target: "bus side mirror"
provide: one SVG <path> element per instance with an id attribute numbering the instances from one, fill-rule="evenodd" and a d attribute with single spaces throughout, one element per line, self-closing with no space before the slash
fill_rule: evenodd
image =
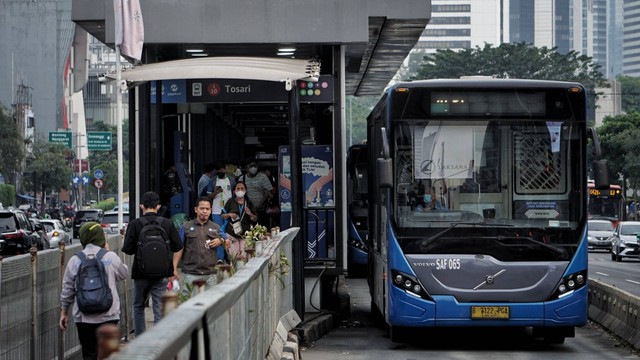
<path id="1" fill-rule="evenodd" d="M 393 188 L 392 167 L 392 160 L 388 158 L 378 158 L 377 161 L 377 180 L 379 188 Z"/>
<path id="2" fill-rule="evenodd" d="M 595 160 L 592 162 L 592 166 L 594 182 L 594 187 L 601 190 L 605 189 L 609 189 L 610 186 L 609 181 L 609 175 L 607 161 L 603 159 Z"/>
<path id="3" fill-rule="evenodd" d="M 593 128 L 587 128 L 587 134 L 589 138 L 591 138 L 593 146 L 593 151 L 594 159 L 592 163 L 592 167 L 594 182 L 594 188 L 601 190 L 607 189 L 610 187 L 609 180 L 609 175 L 607 161 L 604 159 L 602 159 L 602 155 L 600 143 L 596 130 Z"/>

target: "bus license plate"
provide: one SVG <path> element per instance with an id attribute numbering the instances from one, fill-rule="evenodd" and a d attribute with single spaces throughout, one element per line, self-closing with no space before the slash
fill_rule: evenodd
<path id="1" fill-rule="evenodd" d="M 471 319 L 510 319 L 510 308 L 507 306 L 471 306 Z"/>

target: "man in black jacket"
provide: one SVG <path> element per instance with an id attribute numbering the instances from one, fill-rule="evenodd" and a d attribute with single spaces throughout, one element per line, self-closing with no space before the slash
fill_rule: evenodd
<path id="1" fill-rule="evenodd" d="M 140 235 L 144 225 L 140 218 L 130 221 L 128 225 L 122 250 L 125 254 L 135 255 L 132 270 L 132 278 L 134 281 L 134 294 L 133 307 L 135 330 L 135 335 L 138 336 L 144 332 L 146 328 L 145 321 L 145 302 L 151 293 L 152 306 L 155 324 L 162 318 L 162 297 L 167 289 L 168 278 L 173 276 L 173 269 L 169 268 L 164 276 L 160 277 L 156 276 L 148 276 L 141 268 L 138 257 L 138 243 Z M 157 211 L 161 208 L 160 199 L 157 193 L 153 192 L 145 192 L 142 197 L 140 206 L 146 223 L 155 220 L 165 231 L 169 237 L 170 251 L 177 252 L 182 249 L 182 243 L 176 228 L 175 228 L 170 220 L 157 215 Z"/>

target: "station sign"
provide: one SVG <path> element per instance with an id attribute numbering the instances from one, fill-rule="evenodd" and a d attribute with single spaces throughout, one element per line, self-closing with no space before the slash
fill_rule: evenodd
<path id="1" fill-rule="evenodd" d="M 247 103 L 258 102 L 287 103 L 289 95 L 284 82 L 240 79 L 189 79 L 185 80 L 162 80 L 162 102 L 167 104 L 174 103 L 216 103 L 239 102 Z M 334 85 L 334 77 L 330 75 L 322 75 L 317 82 L 298 80 L 295 89 L 299 94 L 299 101 L 303 103 L 333 103 Z M 151 103 L 156 103 L 156 84 L 152 81 L 151 88 Z"/>

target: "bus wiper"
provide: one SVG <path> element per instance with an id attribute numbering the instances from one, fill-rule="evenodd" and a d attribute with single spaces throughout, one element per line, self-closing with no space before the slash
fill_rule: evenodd
<path id="1" fill-rule="evenodd" d="M 458 225 L 462 224 L 465 225 L 475 225 L 473 226 L 482 225 L 486 225 L 486 223 L 484 222 L 458 222 L 451 224 L 449 227 L 444 229 L 428 238 L 423 244 L 427 244 L 440 237 L 454 228 Z"/>
<path id="2" fill-rule="evenodd" d="M 500 241 L 513 239 L 526 240 L 533 243 L 550 250 L 558 254 L 563 258 L 567 258 L 567 253 L 565 249 L 561 247 L 545 243 L 534 239 L 530 237 L 525 237 L 506 236 L 498 235 L 496 239 Z"/>

